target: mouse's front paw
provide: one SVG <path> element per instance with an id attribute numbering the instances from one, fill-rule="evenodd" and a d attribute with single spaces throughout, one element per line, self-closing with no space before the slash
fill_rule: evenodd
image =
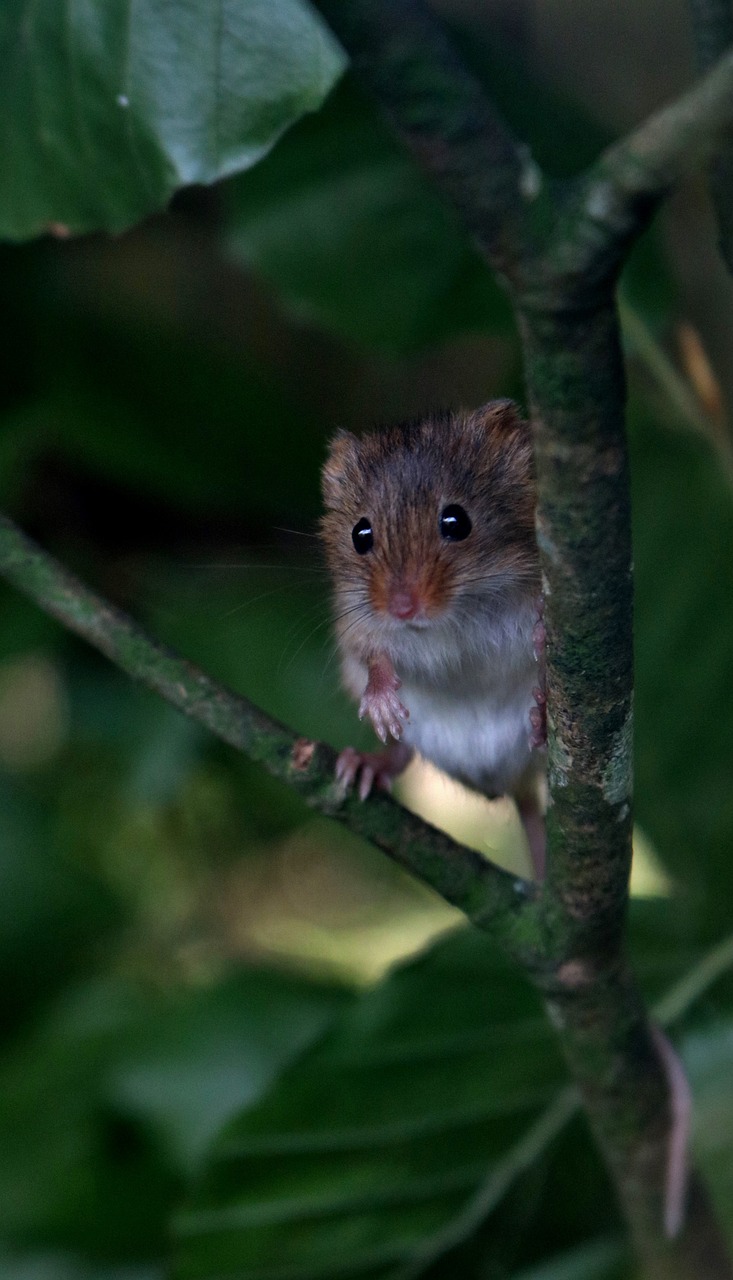
<path id="1" fill-rule="evenodd" d="M 376 734 L 384 744 L 389 736 L 398 741 L 402 736 L 404 724 L 409 718 L 409 711 L 399 699 L 395 689 L 383 689 L 377 692 L 371 691 L 368 687 L 360 703 L 359 719 L 369 718 Z"/>
<path id="2" fill-rule="evenodd" d="M 398 741 L 402 736 L 404 723 L 409 719 L 409 711 L 396 695 L 401 683 L 389 659 L 381 658 L 370 663 L 367 685 L 359 707 L 359 719 L 368 717 L 377 735 L 383 743 L 387 743 L 388 735 Z"/>

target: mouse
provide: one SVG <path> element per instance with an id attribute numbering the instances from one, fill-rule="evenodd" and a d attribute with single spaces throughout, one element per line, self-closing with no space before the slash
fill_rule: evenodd
<path id="1" fill-rule="evenodd" d="M 320 530 L 333 586 L 334 626 L 343 683 L 384 746 L 382 751 L 361 752 L 349 747 L 339 755 L 335 771 L 341 784 L 366 799 L 373 787 L 388 789 L 416 752 L 462 783 L 490 799 L 508 795 L 514 800 L 525 831 L 535 878 L 542 879 L 545 867 L 544 775 L 546 770 L 544 652 L 539 556 L 535 530 L 536 494 L 530 428 L 513 402 L 502 398 L 471 411 L 440 411 L 362 435 L 340 429 L 331 442 L 322 474 L 324 509 Z"/>

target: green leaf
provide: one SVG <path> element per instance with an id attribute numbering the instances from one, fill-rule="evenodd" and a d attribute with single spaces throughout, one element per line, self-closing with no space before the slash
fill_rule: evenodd
<path id="1" fill-rule="evenodd" d="M 733 1016 L 721 1017 L 707 1015 L 684 1038 L 681 1045 L 681 1054 L 693 1092 L 694 1101 L 693 1120 L 693 1153 L 708 1181 L 720 1221 L 733 1246 L 733 1162 L 731 1150 L 731 1135 L 733 1131 L 733 1098 L 731 1094 L 731 1079 L 733 1075 Z"/>
<path id="2" fill-rule="evenodd" d="M 588 1243 L 553 1258 L 545 1264 L 515 1273 L 511 1280 L 623 1280 L 631 1274 L 621 1244 L 614 1240 L 603 1239 Z"/>
<path id="3" fill-rule="evenodd" d="M 0 1238 L 18 1247 L 61 1247 L 119 1260 L 160 1256 L 164 1252 L 166 1221 L 181 1177 L 190 1171 L 204 1145 L 234 1111 L 257 1100 L 290 1061 L 323 1034 L 348 997 L 343 991 L 272 973 L 248 971 L 219 986 L 189 992 L 148 994 L 129 985 L 95 982 L 59 1003 L 44 1028 L 0 1062 Z"/>
<path id="4" fill-rule="evenodd" d="M 119 231 L 157 209 L 184 183 L 207 183 L 254 165 L 302 113 L 317 108 L 344 67 L 344 56 L 314 11 L 302 0 L 178 0 L 174 5 L 160 0 L 105 0 L 105 4 L 73 4 L 68 0 L 6 0 L 0 10 L 0 58 L 3 68 L 0 96 L 0 167 L 4 176 L 0 201 L 0 237 L 26 239 L 57 224 L 74 233 L 99 229 Z"/>
<path id="5" fill-rule="evenodd" d="M 53 992 L 89 956 L 95 944 L 119 922 L 119 911 L 108 889 L 69 860 L 60 857 L 52 837 L 52 815 L 47 807 L 0 775 L 0 1023 L 6 1035 L 13 1021 L 25 1018 L 35 1002 Z"/>
<path id="6" fill-rule="evenodd" d="M 417 1259 L 428 1261 L 456 1242 L 457 1219 L 469 1233 L 503 1194 L 509 1181 L 547 1144 L 545 1128 L 531 1141 L 533 1128 L 565 1074 L 534 994 L 479 933 L 463 929 L 365 995 L 322 1045 L 300 1060 L 268 1095 L 226 1129 L 215 1146 L 203 1182 L 178 1220 L 180 1280 L 235 1276 L 240 1280 L 332 1276 L 409 1276 Z M 516 1144 L 526 1143 L 520 1160 Z"/>
<path id="7" fill-rule="evenodd" d="M 233 253 L 277 287 L 291 313 L 345 337 L 390 349 L 404 349 L 435 341 L 459 331 L 510 327 L 508 302 L 473 249 L 455 214 L 440 198 L 365 103 L 349 88 L 338 91 L 318 116 L 300 123 L 261 166 L 223 189 L 229 208 L 228 243 Z"/>
<path id="8" fill-rule="evenodd" d="M 297 1061 L 266 1096 L 227 1127 L 214 1144 L 201 1182 L 177 1220 L 179 1280 L 314 1280 L 351 1274 L 383 1280 L 485 1275 L 475 1259 L 493 1254 L 502 1274 L 523 1261 L 537 1268 L 517 1273 L 528 1280 L 571 1280 L 586 1275 L 621 1280 L 631 1274 L 626 1251 L 616 1235 L 615 1200 L 571 1089 L 557 1089 L 564 1076 L 551 1033 L 522 977 L 502 962 L 480 933 L 463 929 L 397 972 L 347 1011 L 325 1041 Z M 666 988 L 664 1007 L 680 1042 L 679 1020 L 699 1024 L 711 1002 L 719 1010 L 733 1005 L 733 943 L 728 940 L 703 956 L 689 951 L 683 962 L 672 923 L 661 916 L 659 904 L 637 903 L 633 912 L 635 948 L 646 986 Z M 728 1156 L 727 1171 L 716 1187 L 723 1196 L 730 1185 L 728 1102 L 723 1082 L 730 1079 L 730 1032 L 703 1054 L 718 1115 L 709 1128 L 716 1136 L 720 1164 Z M 696 1068 L 693 1042 L 683 1041 L 694 1090 L 705 1089 L 705 1075 Z M 541 1241 L 560 1252 L 542 1268 Z M 524 1184 L 526 1205 L 518 1210 L 516 1198 Z"/>
<path id="9" fill-rule="evenodd" d="M 178 1166 L 186 1170 L 193 1168 L 221 1126 L 240 1110 L 258 1102 L 282 1070 L 321 1037 L 350 998 L 346 991 L 278 973 L 250 971 L 207 991 L 193 992 L 158 1009 L 154 1022 L 145 1018 L 110 1068 L 110 1094 L 119 1108 L 149 1122 L 164 1135 Z"/>

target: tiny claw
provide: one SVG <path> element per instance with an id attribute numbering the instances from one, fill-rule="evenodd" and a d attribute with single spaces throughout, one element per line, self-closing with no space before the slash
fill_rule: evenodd
<path id="1" fill-rule="evenodd" d="M 359 710 L 360 718 L 368 716 L 378 737 L 385 745 L 389 734 L 398 741 L 401 737 L 403 730 L 402 720 L 409 720 L 409 712 L 397 698 L 393 691 L 376 692 L 367 690 L 361 702 Z"/>
<path id="2" fill-rule="evenodd" d="M 359 758 L 357 752 L 352 748 L 346 748 L 340 754 L 337 760 L 335 770 L 335 774 L 337 781 L 347 789 L 352 786 L 358 771 L 359 763 Z"/>
<path id="3" fill-rule="evenodd" d="M 412 750 L 404 745 L 392 743 L 385 751 L 376 753 L 362 753 L 349 746 L 341 752 L 337 760 L 335 771 L 337 781 L 348 791 L 358 781 L 357 794 L 362 801 L 366 800 L 373 789 L 390 792 L 393 778 L 403 771 L 412 756 Z"/>
<path id="4" fill-rule="evenodd" d="M 358 790 L 359 797 L 363 802 L 367 799 L 371 791 L 375 776 L 374 769 L 367 763 L 363 763 Z"/>

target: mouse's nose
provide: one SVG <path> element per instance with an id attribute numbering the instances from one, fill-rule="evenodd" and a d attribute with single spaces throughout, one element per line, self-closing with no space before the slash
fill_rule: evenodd
<path id="1" fill-rule="evenodd" d="M 417 588 L 401 585 L 393 587 L 389 594 L 388 601 L 388 611 L 390 615 L 398 619 L 407 621 L 413 618 L 421 611 L 421 601 Z"/>

